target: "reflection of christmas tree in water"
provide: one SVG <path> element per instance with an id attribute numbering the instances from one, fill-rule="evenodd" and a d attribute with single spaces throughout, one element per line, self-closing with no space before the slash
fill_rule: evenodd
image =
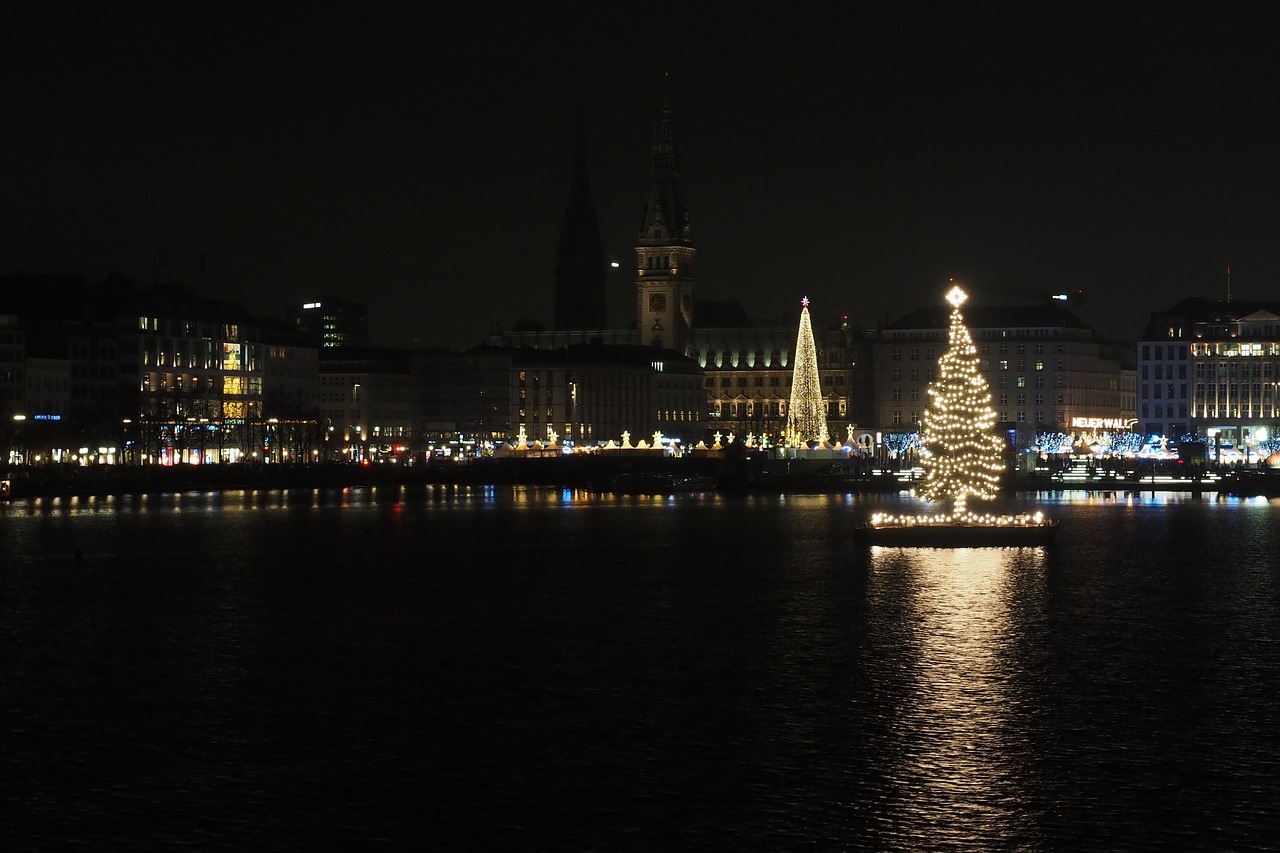
<path id="1" fill-rule="evenodd" d="M 792 388 L 787 411 L 786 437 L 787 443 L 793 446 L 801 446 L 811 441 L 821 443 L 828 439 L 825 402 L 821 392 L 815 342 L 813 336 L 808 308 L 809 301 L 806 296 L 802 301 L 802 309 L 794 359 Z"/>
<path id="2" fill-rule="evenodd" d="M 950 319 L 949 347 L 939 361 L 939 377 L 929 388 L 931 400 L 924 414 L 921 435 L 921 463 L 927 473 L 920 493 L 928 500 L 954 499 L 953 518 L 967 518 L 967 499 L 991 500 L 996 496 L 1003 465 L 1001 457 L 1003 442 L 993 431 L 997 416 L 992 406 L 989 386 L 980 372 L 977 351 L 959 309 L 967 295 L 955 286 L 946 297 L 953 307 Z"/>

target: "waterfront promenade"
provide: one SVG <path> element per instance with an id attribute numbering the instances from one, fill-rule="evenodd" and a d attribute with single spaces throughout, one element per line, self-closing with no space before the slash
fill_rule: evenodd
<path id="1" fill-rule="evenodd" d="M 498 485 L 506 484 L 539 485 L 602 491 L 618 490 L 620 480 L 641 476 L 652 482 L 698 478 L 722 491 L 824 493 L 905 491 L 913 488 L 918 473 L 850 466 L 825 460 L 781 460 L 756 457 L 723 458 L 617 457 L 577 457 L 521 458 L 506 457 L 413 466 L 330 464 L 302 465 L 235 464 L 192 466 L 39 466 L 5 472 L 13 498 L 41 496 L 131 494 L 254 489 L 376 487 L 413 484 Z M 1262 476 L 1242 478 L 1239 472 L 1209 470 L 1197 478 L 1184 478 L 1150 468 L 1144 471 L 1095 473 L 1087 476 L 1041 470 L 1007 475 L 1004 490 L 1012 493 L 1081 490 L 1120 494 L 1157 491 L 1221 492 Z M 1267 475 L 1266 482 L 1276 482 L 1280 475 Z"/>

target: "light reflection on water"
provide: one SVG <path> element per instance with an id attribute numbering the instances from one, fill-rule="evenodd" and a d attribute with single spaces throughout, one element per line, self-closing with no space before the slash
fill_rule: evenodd
<path id="1" fill-rule="evenodd" d="M 922 827 L 942 827 L 930 838 L 916 834 L 913 840 L 923 845 L 970 841 L 977 835 L 1003 846 L 1025 847 L 1038 837 L 1027 805 L 1033 801 L 1032 781 L 1025 778 L 1031 752 L 1020 720 L 1011 635 L 1017 630 L 1014 596 L 1042 595 L 1046 557 L 1044 548 L 910 549 L 870 549 L 870 607 L 900 607 L 906 626 L 902 638 L 906 685 L 884 752 L 890 761 L 886 772 L 897 805 Z"/>
<path id="2" fill-rule="evenodd" d="M 1086 849 L 1266 849 L 1280 814 L 1280 503 L 1172 493 L 1038 495 L 1036 502 L 1062 523 L 1058 543 L 1047 549 L 861 549 L 851 540 L 853 521 L 878 510 L 915 506 L 913 497 L 836 495 L 623 497 L 563 489 L 442 486 L 37 499 L 0 506 L 0 694 L 9 697 L 0 751 L 7 776 L 27 780 L 16 799 L 22 827 L 43 826 L 47 848 L 108 840 L 117 848 L 180 843 L 205 849 L 387 839 L 412 846 L 483 850 Z"/>

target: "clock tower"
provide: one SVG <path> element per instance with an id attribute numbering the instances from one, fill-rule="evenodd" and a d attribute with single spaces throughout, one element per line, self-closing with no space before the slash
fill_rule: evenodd
<path id="1" fill-rule="evenodd" d="M 689 356 L 693 323 L 693 299 L 696 250 L 693 244 L 689 213 L 680 190 L 677 154 L 669 102 L 664 104 L 652 147 L 651 184 L 645 210 L 645 217 L 636 248 L 637 274 L 636 283 L 638 340 L 643 344 L 658 346 Z"/>

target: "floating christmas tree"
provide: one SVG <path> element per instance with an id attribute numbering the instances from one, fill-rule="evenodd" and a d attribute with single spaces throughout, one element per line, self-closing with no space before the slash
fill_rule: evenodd
<path id="1" fill-rule="evenodd" d="M 930 401 L 924 413 L 921 433 L 922 465 L 927 473 L 920 493 L 928 500 L 954 499 L 953 518 L 965 518 L 967 498 L 990 500 L 996 496 L 1003 467 L 1001 456 L 1003 441 L 993 430 L 997 416 L 991 405 L 991 390 L 980 371 L 977 351 L 959 308 L 967 295 L 958 287 L 953 287 L 946 298 L 953 307 L 950 318 L 949 347 L 939 360 L 939 377 L 929 388 Z"/>
<path id="2" fill-rule="evenodd" d="M 1056 534 L 1057 522 L 1045 518 L 1041 512 L 1004 515 L 974 513 L 967 505 L 968 499 L 989 500 L 996 498 L 1002 469 L 1003 440 L 994 430 L 997 417 L 992 407 L 990 389 L 979 369 L 977 352 L 959 309 L 967 295 L 957 286 L 946 295 L 951 308 L 948 348 L 939 361 L 939 378 L 929 386 L 930 401 L 925 410 L 920 438 L 921 460 L 926 475 L 918 493 L 928 501 L 952 500 L 951 513 L 894 516 L 886 513 L 874 513 L 868 523 L 859 526 L 859 535 L 866 544 L 932 547 L 973 547 L 1047 544 Z"/>
<path id="3" fill-rule="evenodd" d="M 808 308 L 809 301 L 806 297 L 801 300 L 802 308 L 794 359 L 792 388 L 787 413 L 786 438 L 789 445 L 802 446 L 811 441 L 825 443 L 828 437 L 825 404 L 821 392 L 816 350 Z"/>

